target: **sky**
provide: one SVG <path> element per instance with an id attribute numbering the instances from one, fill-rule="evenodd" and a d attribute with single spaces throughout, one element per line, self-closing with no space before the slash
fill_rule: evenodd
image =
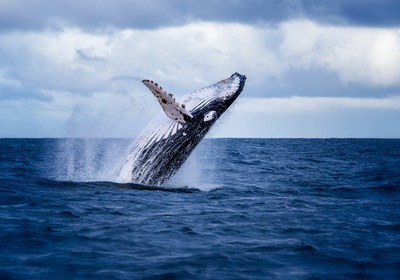
<path id="1" fill-rule="evenodd" d="M 136 137 L 141 130 L 161 108 L 154 97 L 140 81 L 144 79 L 154 80 L 178 97 L 202 87 L 207 86 L 238 72 L 247 76 L 246 86 L 234 105 L 211 131 L 209 137 L 303 137 L 308 138 L 343 137 L 400 138 L 400 130 L 400 1 L 392 0 L 283 0 L 279 1 L 245 0 L 149 0 L 143 1 L 121 0 L 74 0 L 64 1 L 42 0 L 0 0 L 0 137 Z"/>

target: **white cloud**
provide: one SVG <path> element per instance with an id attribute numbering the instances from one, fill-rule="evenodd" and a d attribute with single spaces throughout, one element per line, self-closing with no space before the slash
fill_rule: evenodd
<path id="1" fill-rule="evenodd" d="M 117 76 L 124 76 L 153 79 L 179 90 L 191 90 L 211 83 L 236 71 L 244 73 L 248 76 L 248 84 L 259 86 L 265 82 L 266 78 L 276 77 L 284 83 L 285 72 L 291 69 L 302 69 L 306 71 L 311 68 L 334 72 L 344 83 L 355 83 L 367 86 L 400 86 L 400 37 L 396 29 L 356 28 L 325 26 L 307 21 L 291 21 L 277 27 L 197 22 L 182 26 L 150 30 L 111 30 L 101 33 L 90 33 L 77 29 L 65 29 L 60 31 L 13 33 L 0 34 L 1 53 L 6 58 L 0 67 L 7 70 L 8 81 L 19 81 L 29 89 L 69 91 L 84 93 L 99 91 L 115 91 L 115 86 L 110 81 Z"/>
<path id="2" fill-rule="evenodd" d="M 44 90 L 79 91 L 83 92 L 105 90 L 114 76 L 127 76 L 156 79 L 187 90 L 191 90 L 226 77 L 236 71 L 244 72 L 253 79 L 260 80 L 265 76 L 278 75 L 283 69 L 278 57 L 273 53 L 273 41 L 276 36 L 276 30 L 257 28 L 248 25 L 203 23 L 199 22 L 179 27 L 150 30 L 113 30 L 102 33 L 88 33 L 78 29 L 67 29 L 60 31 L 43 32 L 7 33 L 0 35 L 0 42 L 3 52 L 7 57 L 8 67 L 12 68 L 14 74 L 24 80 L 25 84 Z"/>
<path id="3" fill-rule="evenodd" d="M 340 97 L 303 97 L 295 96 L 287 98 L 242 98 L 235 107 L 235 111 L 239 113 L 257 113 L 280 114 L 296 114 L 300 112 L 315 113 L 322 113 L 331 110 L 336 110 L 340 108 L 377 109 L 388 110 L 400 110 L 400 95 L 396 96 L 381 98 L 362 98 Z"/>
<path id="4" fill-rule="evenodd" d="M 124 62 L 118 64 L 119 70 L 124 73 L 139 73 L 144 76 L 149 76 L 155 79 L 171 81 L 178 86 L 184 85 L 188 89 L 194 89 L 199 86 L 203 86 L 229 75 L 236 71 L 243 72 L 250 76 L 260 78 L 264 75 L 275 75 L 283 71 L 278 59 L 269 48 L 265 46 L 265 40 L 266 33 L 273 35 L 273 31 L 255 28 L 251 26 L 234 24 L 193 23 L 186 26 L 160 29 L 152 31 L 124 30 L 116 33 L 111 44 L 113 49 L 110 59 L 116 62 Z"/>
<path id="5" fill-rule="evenodd" d="M 319 137 L 367 137 L 372 138 L 379 137 L 400 138 L 400 128 L 398 124 L 400 117 L 400 95 L 386 98 L 335 98 L 303 97 L 252 99 L 240 98 L 228 117 L 223 117 L 209 136 L 214 137 L 279 137 L 306 137 L 310 138 Z"/>
<path id="6" fill-rule="evenodd" d="M 194 22 L 188 25 L 150 30 L 125 29 L 90 32 L 74 28 L 41 32 L 9 32 L 0 34 L 0 93 L 0 99 L 22 99 L 13 115 L 13 123 L 18 124 L 27 120 L 31 122 L 26 131 L 41 126 L 42 136 L 61 136 L 63 129 L 54 132 L 54 127 L 77 127 L 72 133 L 81 136 L 127 136 L 131 137 L 137 133 L 139 127 L 159 108 L 146 88 L 141 85 L 140 80 L 146 77 L 155 80 L 177 96 L 224 78 L 236 71 L 246 74 L 248 78 L 244 96 L 250 97 L 237 105 L 237 114 L 269 114 L 278 113 L 290 115 L 294 112 L 318 112 L 323 115 L 326 110 L 334 111 L 338 108 L 351 108 L 399 110 L 399 97 L 384 97 L 377 89 L 377 98 L 312 98 L 300 97 L 306 92 L 300 87 L 296 93 L 297 97 L 268 99 L 252 99 L 251 97 L 268 95 L 265 85 L 270 77 L 285 82 L 285 74 L 292 69 L 300 69 L 307 74 L 308 69 L 334 72 L 345 83 L 354 83 L 368 87 L 400 87 L 400 37 L 397 29 L 359 28 L 340 26 L 326 26 L 307 21 L 291 21 L 275 27 L 227 23 Z M 3 127 L 9 127 L 5 112 L 17 102 L 0 101 L 0 109 L 5 117 L 0 122 Z M 2 129 L 4 134 L 11 130 Z M 43 101 L 30 101 L 29 98 Z"/>
<path id="7" fill-rule="evenodd" d="M 295 21 L 282 24 L 281 28 L 284 39 L 280 48 L 283 59 L 292 67 L 299 67 L 306 69 L 313 67 L 319 67 L 336 73 L 342 81 L 356 83 L 363 85 L 382 86 L 400 86 L 400 37 L 396 29 L 370 28 L 362 27 L 330 26 L 321 25 L 308 21 Z"/>
<path id="8" fill-rule="evenodd" d="M 21 82 L 13 78 L 9 78 L 7 75 L 7 70 L 5 69 L 0 69 L 0 86 L 17 87 L 22 87 L 22 86 Z"/>

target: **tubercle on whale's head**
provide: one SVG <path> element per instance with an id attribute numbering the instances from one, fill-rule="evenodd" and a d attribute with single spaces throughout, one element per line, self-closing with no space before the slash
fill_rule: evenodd
<path id="1" fill-rule="evenodd" d="M 240 94 L 242 91 L 246 80 L 246 76 L 238 73 L 235 73 L 228 78 L 220 81 L 210 86 L 201 89 L 189 94 L 184 102 L 186 106 L 193 116 L 203 119 L 208 112 L 215 111 L 216 115 L 215 113 L 213 120 L 217 120 L 232 104 Z"/>
<path id="2" fill-rule="evenodd" d="M 236 72 L 227 79 L 223 80 L 225 82 L 223 83 L 227 83 L 231 85 L 230 92 L 228 89 L 228 91 L 222 98 L 224 99 L 225 105 L 229 106 L 233 103 L 243 90 L 245 82 L 247 78 L 245 75 L 242 75 Z"/>

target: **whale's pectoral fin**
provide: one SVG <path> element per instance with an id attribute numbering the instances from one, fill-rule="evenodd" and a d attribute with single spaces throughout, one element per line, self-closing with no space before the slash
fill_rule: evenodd
<path id="1" fill-rule="evenodd" d="M 180 104 L 180 103 L 176 101 L 172 94 L 168 93 L 161 88 L 158 84 L 150 80 L 143 80 L 142 82 L 146 85 L 155 96 L 159 102 L 164 111 L 169 118 L 180 123 L 185 123 L 190 121 L 193 117 L 191 113 L 186 109 L 184 104 Z"/>

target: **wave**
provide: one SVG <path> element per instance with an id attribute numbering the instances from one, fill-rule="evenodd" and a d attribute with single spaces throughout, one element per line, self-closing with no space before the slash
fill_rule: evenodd
<path id="1" fill-rule="evenodd" d="M 93 189 L 97 190 L 106 189 L 116 189 L 135 190 L 158 191 L 170 192 L 183 193 L 190 193 L 201 192 L 201 189 L 192 187 L 185 186 L 181 187 L 161 186 L 155 186 L 145 185 L 133 183 L 121 183 L 106 181 L 92 181 L 88 182 L 70 181 L 44 180 L 38 181 L 38 186 L 43 187 L 55 188 L 62 189 L 79 189 L 79 191 L 86 189 Z"/>

